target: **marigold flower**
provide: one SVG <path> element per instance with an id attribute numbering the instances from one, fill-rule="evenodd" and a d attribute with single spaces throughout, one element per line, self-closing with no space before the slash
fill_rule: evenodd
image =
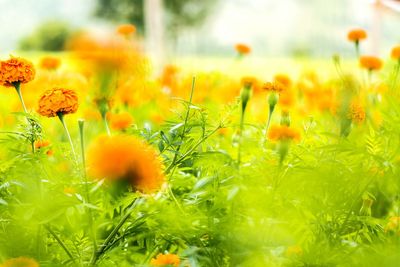
<path id="1" fill-rule="evenodd" d="M 258 83 L 258 82 L 257 78 L 250 76 L 246 76 L 241 79 L 241 84 L 245 87 L 253 87 L 257 85 Z"/>
<path id="2" fill-rule="evenodd" d="M 180 262 L 178 255 L 174 254 L 163 254 L 159 253 L 157 257 L 152 259 L 150 263 L 153 266 L 172 266 L 176 267 L 179 266 Z"/>
<path id="3" fill-rule="evenodd" d="M 264 82 L 263 89 L 266 90 L 268 92 L 272 92 L 279 93 L 283 91 L 284 90 L 284 86 L 280 83 L 278 82 L 266 82 L 265 84 Z"/>
<path id="4" fill-rule="evenodd" d="M 49 117 L 54 117 L 60 114 L 64 115 L 74 113 L 77 111 L 79 105 L 78 101 L 78 97 L 75 91 L 69 89 L 61 88 L 55 88 L 51 90 L 47 90 L 40 98 L 39 103 L 38 113 L 44 116 Z"/>
<path id="5" fill-rule="evenodd" d="M 400 45 L 396 45 L 398 46 L 393 47 L 391 51 L 391 57 L 396 60 L 400 60 Z"/>
<path id="6" fill-rule="evenodd" d="M 239 43 L 235 45 L 235 49 L 239 54 L 244 55 L 249 54 L 251 52 L 251 48 L 247 45 L 245 44 Z"/>
<path id="7" fill-rule="evenodd" d="M 36 144 L 34 144 L 36 149 L 38 149 L 49 146 L 50 144 L 50 142 L 46 140 L 39 140 L 34 143 Z"/>
<path id="8" fill-rule="evenodd" d="M 0 84 L 7 87 L 11 87 L 18 83 L 22 84 L 27 83 L 33 80 L 35 76 L 35 69 L 32 63 L 25 59 L 17 57 L 12 57 L 8 60 L 4 61 L 0 61 Z"/>
<path id="9" fill-rule="evenodd" d="M 300 133 L 296 130 L 287 126 L 283 125 L 272 125 L 268 133 L 268 138 L 274 141 L 285 141 L 294 140 L 298 141 L 300 138 Z"/>
<path id="10" fill-rule="evenodd" d="M 136 137 L 125 135 L 116 135 L 114 136 L 101 136 L 94 141 L 89 147 L 87 156 L 88 162 L 89 172 L 93 177 L 98 179 L 105 178 L 112 180 L 127 180 L 135 188 L 146 193 L 155 191 L 160 188 L 165 179 L 162 169 L 163 165 L 158 156 L 155 149 Z"/>
<path id="11" fill-rule="evenodd" d="M 285 88 L 287 88 L 291 87 L 292 83 L 292 82 L 289 76 L 285 74 L 276 74 L 274 77 L 274 82 L 282 84 Z"/>
<path id="12" fill-rule="evenodd" d="M 110 115 L 109 119 L 111 128 L 115 130 L 122 130 L 126 129 L 131 126 L 133 122 L 133 118 L 131 114 L 127 112 L 123 112 L 123 113 L 114 114 L 110 114 Z"/>
<path id="13" fill-rule="evenodd" d="M 389 218 L 389 222 L 386 224 L 385 231 L 389 231 L 396 232 L 400 234 L 400 216 L 394 216 Z"/>
<path id="14" fill-rule="evenodd" d="M 374 56 L 361 56 L 360 59 L 360 63 L 361 67 L 365 68 L 371 71 L 373 70 L 377 70 L 381 69 L 383 65 L 383 61 L 379 58 Z"/>
<path id="15" fill-rule="evenodd" d="M 367 38 L 367 34 L 365 30 L 361 29 L 354 29 L 349 31 L 347 36 L 348 40 L 354 42 L 358 42 Z"/>
<path id="16" fill-rule="evenodd" d="M 134 25 L 130 24 L 122 24 L 117 27 L 117 33 L 121 34 L 122 35 L 127 35 L 125 36 L 133 34 L 136 32 L 136 27 Z"/>
<path id="17" fill-rule="evenodd" d="M 39 267 L 39 263 L 35 260 L 31 258 L 23 257 L 20 257 L 16 258 L 12 258 L 5 261 L 4 261 L 2 265 L 0 265 L 2 267 Z"/>
<path id="18" fill-rule="evenodd" d="M 61 64 L 61 60 L 59 58 L 50 56 L 49 56 L 42 58 L 40 62 L 40 67 L 44 69 L 50 70 L 54 70 L 58 69 Z"/>
<path id="19" fill-rule="evenodd" d="M 364 109 L 360 104 L 356 103 L 352 103 L 350 106 L 350 108 L 348 114 L 348 118 L 352 120 L 353 122 L 358 123 L 362 123 L 365 119 L 366 114 Z"/>

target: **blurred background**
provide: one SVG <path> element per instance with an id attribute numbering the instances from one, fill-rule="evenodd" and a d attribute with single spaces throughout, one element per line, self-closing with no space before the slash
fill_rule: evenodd
<path id="1" fill-rule="evenodd" d="M 400 41 L 400 1 L 395 0 L 258 0 L 81 0 L 0 0 L 0 20 L 2 27 L 0 34 L 0 54 L 5 55 L 23 50 L 42 51 L 58 51 L 63 50 L 66 40 L 75 33 L 84 30 L 98 33 L 115 30 L 116 26 L 122 23 L 133 23 L 136 27 L 138 36 L 147 52 L 158 58 L 167 58 L 190 56 L 215 57 L 225 57 L 232 56 L 234 43 L 245 43 L 252 47 L 254 56 L 293 57 L 315 57 L 324 58 L 336 53 L 349 57 L 353 52 L 353 46 L 346 41 L 346 33 L 352 27 L 362 27 L 368 31 L 369 38 L 365 45 L 365 52 L 386 57 L 389 48 Z"/>

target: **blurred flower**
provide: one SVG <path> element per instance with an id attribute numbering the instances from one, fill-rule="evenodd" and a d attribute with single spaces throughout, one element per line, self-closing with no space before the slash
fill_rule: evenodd
<path id="1" fill-rule="evenodd" d="M 122 24 L 117 27 L 117 32 L 122 35 L 127 36 L 128 36 L 135 33 L 136 31 L 136 27 L 134 25 L 130 24 Z"/>
<path id="2" fill-rule="evenodd" d="M 257 78 L 256 78 L 252 76 L 246 76 L 242 78 L 241 81 L 242 86 L 245 87 L 253 88 L 258 85 L 258 81 Z"/>
<path id="3" fill-rule="evenodd" d="M 72 187 L 65 187 L 63 190 L 64 194 L 68 195 L 72 195 L 76 193 L 76 189 Z"/>
<path id="4" fill-rule="evenodd" d="M 395 60 L 400 60 L 400 45 L 396 45 L 398 46 L 393 47 L 391 51 L 391 57 Z"/>
<path id="5" fill-rule="evenodd" d="M 88 158 L 89 173 L 94 177 L 99 179 L 106 178 L 112 180 L 127 180 L 135 188 L 146 193 L 158 190 L 161 186 L 165 179 L 162 169 L 163 165 L 161 161 L 158 157 L 155 149 L 141 140 L 133 136 L 123 135 L 118 135 L 114 136 L 100 136 L 89 146 L 87 160 Z"/>
<path id="6" fill-rule="evenodd" d="M 235 45 L 235 49 L 239 54 L 240 55 L 246 55 L 250 53 L 251 52 L 251 48 L 247 45 L 245 44 L 239 43 Z"/>
<path id="7" fill-rule="evenodd" d="M 27 83 L 33 80 L 35 76 L 35 69 L 32 63 L 25 59 L 17 57 L 12 57 L 8 60 L 4 61 L 0 61 L 0 84 L 4 86 L 10 87 L 15 86 L 18 82 L 18 84 L 22 84 Z"/>
<path id="8" fill-rule="evenodd" d="M 76 92 L 72 90 L 63 88 L 54 88 L 54 89 L 46 91 L 39 100 L 39 104 L 38 113 L 43 116 L 50 117 L 54 117 L 61 114 L 63 115 L 68 114 L 75 113 L 79 107 L 78 98 Z"/>
<path id="9" fill-rule="evenodd" d="M 61 60 L 59 58 L 50 56 L 46 56 L 48 57 L 43 57 L 40 62 L 40 67 L 43 69 L 50 70 L 54 70 L 58 69 L 61 64 Z"/>
<path id="10" fill-rule="evenodd" d="M 151 265 L 154 266 L 172 266 L 176 267 L 179 266 L 180 262 L 178 255 L 174 254 L 158 254 L 156 258 L 153 258 L 150 262 Z"/>
<path id="11" fill-rule="evenodd" d="M 348 40 L 354 42 L 358 42 L 367 38 L 367 34 L 365 30 L 361 29 L 353 29 L 349 31 L 347 36 Z"/>
<path id="12" fill-rule="evenodd" d="M 31 258 L 23 257 L 17 257 L 19 258 L 14 258 L 4 261 L 1 267 L 39 267 L 39 263 L 35 260 Z"/>
<path id="13" fill-rule="evenodd" d="M 284 89 L 284 85 L 279 82 L 266 82 L 265 84 L 264 82 L 263 88 L 265 91 L 270 92 L 279 93 L 283 91 Z"/>
<path id="14" fill-rule="evenodd" d="M 46 140 L 39 140 L 35 142 L 35 148 L 38 149 L 49 146 L 50 144 L 50 142 Z"/>
<path id="15" fill-rule="evenodd" d="M 131 126 L 134 120 L 131 114 L 127 112 L 122 112 L 124 113 L 110 114 L 109 115 L 109 119 L 111 128 L 115 130 L 124 130 Z"/>
<path id="16" fill-rule="evenodd" d="M 359 104 L 355 102 L 350 105 L 350 106 L 348 114 L 348 118 L 352 120 L 354 122 L 359 124 L 362 123 L 365 119 L 366 114 L 364 108 Z"/>
<path id="17" fill-rule="evenodd" d="M 286 88 L 287 88 L 291 87 L 292 83 L 292 82 L 289 76 L 285 74 L 276 74 L 274 77 L 274 82 L 279 83 L 285 87 Z"/>
<path id="18" fill-rule="evenodd" d="M 274 141 L 282 141 L 280 140 L 286 141 L 293 140 L 297 141 L 300 140 L 300 133 L 296 130 L 287 126 L 283 125 L 272 125 L 268 133 L 268 138 Z"/>
<path id="19" fill-rule="evenodd" d="M 385 231 L 388 232 L 394 232 L 398 234 L 400 234 L 400 216 L 394 216 L 389 218 L 389 222 L 386 224 Z"/>
<path id="20" fill-rule="evenodd" d="M 383 65 L 383 61 L 379 58 L 374 56 L 361 56 L 360 59 L 360 63 L 361 67 L 370 70 L 368 71 L 379 70 L 381 69 Z"/>

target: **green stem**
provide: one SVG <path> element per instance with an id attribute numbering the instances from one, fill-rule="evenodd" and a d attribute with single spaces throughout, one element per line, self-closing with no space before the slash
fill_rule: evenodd
<path id="1" fill-rule="evenodd" d="M 76 263 L 74 258 L 73 256 L 66 246 L 63 242 L 55 233 L 48 225 L 44 225 L 44 226 L 49 233 L 55 238 L 58 243 L 63 249 L 72 261 L 72 262 Z"/>
<path id="2" fill-rule="evenodd" d="M 24 112 L 27 113 L 28 113 L 25 103 L 23 99 L 20 85 L 20 82 L 15 82 L 17 83 L 13 83 L 14 86 L 16 90 L 19 97 L 21 103 L 23 107 Z"/>
<path id="3" fill-rule="evenodd" d="M 128 209 L 126 213 L 116 226 L 107 237 L 103 243 L 99 246 L 99 248 L 94 254 L 89 265 L 94 266 L 98 260 L 104 253 L 108 248 L 108 246 L 114 238 L 120 229 L 124 224 L 126 221 L 130 216 L 134 209 L 139 203 L 140 198 L 135 198 L 132 202 L 128 207 Z"/>
<path id="4" fill-rule="evenodd" d="M 275 105 L 270 105 L 269 108 L 269 113 L 267 122 L 265 130 L 265 140 L 267 140 L 267 136 L 270 125 L 272 118 L 273 113 L 274 111 Z"/>
<path id="5" fill-rule="evenodd" d="M 60 112 L 58 112 L 57 115 L 61 122 L 63 126 L 65 132 L 69 141 L 71 148 L 71 150 L 76 161 L 76 154 L 72 140 L 64 119 L 64 114 Z"/>
<path id="6" fill-rule="evenodd" d="M 244 122 L 245 108 L 242 108 L 242 110 L 240 118 L 240 122 L 238 138 L 238 146 L 237 157 L 238 165 L 240 165 L 241 159 L 241 141 L 242 134 L 244 127 Z"/>
<path id="7" fill-rule="evenodd" d="M 176 162 L 179 152 L 181 148 L 182 141 L 183 141 L 185 136 L 186 130 L 187 125 L 190 113 L 194 91 L 195 85 L 195 77 L 193 77 L 192 82 L 191 90 L 189 100 L 189 102 L 185 118 L 181 136 L 181 141 L 177 148 L 175 152 L 174 157 L 170 165 L 167 170 L 169 170 Z"/>
<path id="8" fill-rule="evenodd" d="M 84 185 L 86 202 L 90 204 L 90 197 L 89 193 L 87 177 L 86 170 L 85 148 L 84 139 L 84 121 L 85 120 L 81 119 L 78 121 L 80 137 L 81 153 L 82 161 L 83 175 L 83 181 Z M 93 213 L 91 209 L 92 208 L 88 208 L 89 225 L 91 233 L 92 241 L 94 249 L 93 254 L 97 249 L 97 245 L 96 234 L 93 217 Z"/>
<path id="9" fill-rule="evenodd" d="M 104 116 L 101 117 L 103 117 L 103 121 L 105 126 L 106 132 L 108 136 L 111 136 L 111 132 L 108 124 L 108 121 L 105 114 Z"/>

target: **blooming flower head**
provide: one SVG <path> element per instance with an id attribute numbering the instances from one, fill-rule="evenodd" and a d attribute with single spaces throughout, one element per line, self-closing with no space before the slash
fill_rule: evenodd
<path id="1" fill-rule="evenodd" d="M 239 43 L 235 45 L 235 50 L 241 55 L 245 55 L 250 53 L 251 52 L 251 48 L 247 45 L 245 44 Z"/>
<path id="2" fill-rule="evenodd" d="M 246 76 L 241 79 L 241 82 L 242 86 L 252 88 L 257 87 L 258 83 L 258 82 L 257 78 L 250 76 Z"/>
<path id="3" fill-rule="evenodd" d="M 279 93 L 283 91 L 284 90 L 284 86 L 279 82 L 266 82 L 265 84 L 264 82 L 263 88 L 265 91 L 270 92 Z"/>
<path id="4" fill-rule="evenodd" d="M 127 112 L 123 112 L 123 113 L 114 114 L 110 114 L 110 119 L 109 117 L 111 128 L 115 130 L 122 130 L 126 129 L 131 126 L 133 122 L 133 118 L 131 114 Z"/>
<path id="5" fill-rule="evenodd" d="M 292 82 L 289 76 L 285 74 L 276 74 L 274 77 L 274 82 L 279 83 L 285 87 L 286 88 L 287 88 L 291 87 L 292 83 Z"/>
<path id="6" fill-rule="evenodd" d="M 379 58 L 374 56 L 361 56 L 360 59 L 360 63 L 361 67 L 370 70 L 368 71 L 379 70 L 381 69 L 383 65 L 383 61 Z"/>
<path id="7" fill-rule="evenodd" d="M 43 94 L 39 100 L 39 104 L 38 113 L 44 116 L 49 117 L 54 117 L 61 114 L 64 115 L 74 113 L 77 111 L 79 105 L 78 101 L 78 97 L 75 91 L 69 89 L 61 88 L 54 88 L 53 90 L 48 90 Z"/>
<path id="8" fill-rule="evenodd" d="M 353 122 L 358 123 L 358 124 L 363 122 L 365 119 L 366 114 L 364 109 L 360 104 L 356 103 L 352 103 L 350 106 L 350 108 L 348 114 L 348 118 L 352 120 Z"/>
<path id="9" fill-rule="evenodd" d="M 12 258 L 5 261 L 4 261 L 2 265 L 0 265 L 2 267 L 39 267 L 39 266 L 38 262 L 33 259 L 25 257 L 20 257 L 16 258 Z"/>
<path id="10" fill-rule="evenodd" d="M 135 188 L 146 193 L 155 191 L 159 189 L 164 181 L 163 165 L 154 148 L 153 148 L 136 137 L 125 135 L 117 135 L 113 136 L 101 136 L 94 141 L 90 146 L 88 150 L 88 161 L 89 173 L 95 178 L 99 179 L 106 178 L 110 180 L 127 180 Z"/>
<path id="11" fill-rule="evenodd" d="M 180 262 L 178 255 L 174 254 L 158 254 L 157 257 L 152 259 L 150 263 L 153 266 L 172 266 L 176 267 L 179 266 Z"/>
<path id="12" fill-rule="evenodd" d="M 40 67 L 43 69 L 50 70 L 54 70 L 58 69 L 61 64 L 61 62 L 59 58 L 50 56 L 46 56 L 48 57 L 43 57 L 40 62 Z"/>
<path id="13" fill-rule="evenodd" d="M 361 29 L 353 29 L 349 31 L 347 35 L 348 40 L 354 42 L 358 42 L 367 38 L 367 34 L 365 30 Z"/>
<path id="14" fill-rule="evenodd" d="M 272 125 L 268 133 L 268 138 L 274 141 L 288 141 L 293 140 L 298 141 L 300 138 L 300 133 L 296 130 L 287 126 L 283 125 Z"/>
<path id="15" fill-rule="evenodd" d="M 389 222 L 386 224 L 385 231 L 390 232 L 398 232 L 396 233 L 400 234 L 400 216 L 394 216 L 389 218 Z"/>
<path id="16" fill-rule="evenodd" d="M 398 46 L 393 47 L 391 51 L 391 57 L 395 60 L 400 60 L 400 45 L 396 45 Z"/>
<path id="17" fill-rule="evenodd" d="M 12 57 L 8 60 L 4 61 L 0 61 L 0 84 L 7 87 L 11 87 L 18 83 L 27 83 L 33 80 L 35 76 L 35 69 L 32 63 L 25 59 L 17 57 Z"/>
<path id="18" fill-rule="evenodd" d="M 121 34 L 122 35 L 128 36 L 135 33 L 136 31 L 136 27 L 134 25 L 130 24 L 122 24 L 117 27 L 117 33 Z"/>

